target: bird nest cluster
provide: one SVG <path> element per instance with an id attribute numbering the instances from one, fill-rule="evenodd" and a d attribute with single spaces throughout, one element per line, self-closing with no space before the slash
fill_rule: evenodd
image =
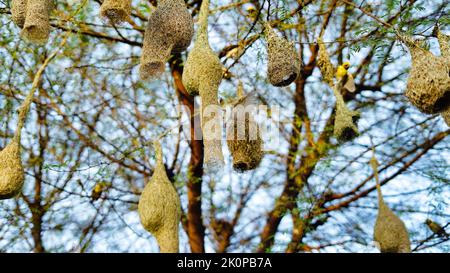
<path id="1" fill-rule="evenodd" d="M 156 238 L 161 252 L 166 253 L 177 253 L 179 250 L 179 237 L 178 228 L 181 215 L 181 209 L 179 197 L 174 187 L 168 178 L 163 161 L 162 149 L 159 142 L 155 142 L 154 146 L 156 153 L 156 165 L 152 177 L 145 187 L 141 195 L 138 206 L 138 211 L 142 225 L 148 231 Z"/>
<path id="2" fill-rule="evenodd" d="M 300 72 L 301 64 L 299 56 L 295 48 L 294 44 L 279 36 L 267 22 L 265 25 L 265 34 L 267 42 L 268 58 L 268 64 L 267 73 L 269 81 L 273 86 L 280 87 L 287 86 L 293 82 L 298 76 Z"/>
<path id="3" fill-rule="evenodd" d="M 171 53 L 178 53 L 187 49 L 191 42 L 194 33 L 193 20 L 183 0 L 166 0 L 162 1 L 158 1 L 158 8 L 150 15 L 144 37 L 140 63 L 140 75 L 142 79 L 149 79 L 157 77 L 164 71 L 165 65 L 170 57 Z"/>
<path id="4" fill-rule="evenodd" d="M 12 198 L 21 192 L 22 187 L 24 183 L 24 172 L 21 161 L 20 144 L 18 140 L 12 140 L 0 153 L 0 199 L 7 199 Z"/>
<path id="5" fill-rule="evenodd" d="M 236 171 L 241 172 L 256 169 L 259 165 L 263 157 L 263 143 L 260 132 L 259 124 L 251 117 L 255 114 L 251 111 L 253 107 L 249 109 L 247 101 L 249 101 L 246 96 L 242 98 L 239 98 L 237 103 L 233 105 L 233 109 L 232 113 L 231 122 L 227 123 L 227 144 L 233 159 L 233 167 Z M 243 94 L 243 87 L 242 83 L 239 83 L 238 90 L 238 94 Z"/>
<path id="6" fill-rule="evenodd" d="M 428 114 L 433 114 L 445 111 L 450 105 L 450 66 L 444 57 L 440 56 L 440 57 L 434 55 L 430 52 L 421 47 L 420 43 L 408 37 L 403 37 L 402 40 L 408 47 L 412 58 L 412 66 L 407 83 L 407 89 L 405 94 L 409 101 L 422 112 Z"/>
<path id="7" fill-rule="evenodd" d="M 22 36 L 31 42 L 39 44 L 43 44 L 48 40 L 50 32 L 50 24 L 49 17 L 51 12 L 54 8 L 55 4 L 53 0 L 27 0 L 16 0 L 12 2 L 12 9 L 13 19 L 17 26 L 22 27 Z"/>
<path id="8" fill-rule="evenodd" d="M 100 12 L 101 16 L 105 18 L 113 24 L 115 25 L 120 24 L 126 21 L 129 17 L 131 13 L 132 0 L 105 0 L 102 4 L 100 10 Z"/>
<path id="9" fill-rule="evenodd" d="M 204 0 L 201 5 L 199 17 L 199 27 L 193 48 L 189 54 L 183 71 L 182 80 L 189 94 L 194 95 L 200 95 L 202 100 L 201 121 L 205 152 L 205 163 L 208 169 L 214 170 L 223 165 L 223 157 L 222 150 L 220 117 L 212 113 L 219 108 L 218 101 L 218 89 L 223 77 L 223 67 L 217 55 L 211 48 L 209 44 L 207 28 L 208 28 L 209 4 L 209 0 Z"/>

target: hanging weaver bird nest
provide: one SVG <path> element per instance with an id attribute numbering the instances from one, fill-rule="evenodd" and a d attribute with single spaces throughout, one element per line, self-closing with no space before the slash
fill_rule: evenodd
<path id="1" fill-rule="evenodd" d="M 107 18 L 112 24 L 116 25 L 125 22 L 129 17 L 131 13 L 131 0 L 105 0 L 102 4 L 101 6 L 100 13 L 102 17 Z"/>
<path id="2" fill-rule="evenodd" d="M 27 0 L 12 0 L 11 3 L 11 9 L 12 19 L 13 21 L 18 27 L 23 28 L 25 21 L 26 14 L 27 8 Z"/>
<path id="3" fill-rule="evenodd" d="M 375 152 L 372 158 L 370 164 L 374 171 L 374 176 L 376 181 L 376 185 L 378 197 L 378 214 L 374 229 L 374 240 L 378 245 L 379 248 L 382 253 L 407 253 L 411 252 L 410 241 L 408 232 L 404 223 L 384 202 L 379 182 L 378 169 L 378 163 L 375 157 Z"/>
<path id="4" fill-rule="evenodd" d="M 334 84 L 334 79 L 335 69 L 330 60 L 330 58 L 324 43 L 323 42 L 321 38 L 320 38 L 318 43 L 319 47 L 319 51 L 318 55 L 317 64 L 321 72 L 322 76 L 324 80 L 329 86 L 333 86 Z"/>
<path id="5" fill-rule="evenodd" d="M 209 4 L 209 0 L 204 0 L 202 3 L 199 16 L 199 26 L 193 50 L 189 53 L 183 72 L 182 81 L 189 94 L 194 95 L 200 95 L 202 99 L 201 121 L 205 152 L 204 152 L 206 168 L 212 171 L 218 170 L 223 164 L 222 144 L 221 139 L 222 136 L 219 115 L 211 115 L 213 110 L 219 110 L 218 99 L 218 89 L 222 80 L 223 72 L 222 65 L 218 57 L 211 48 L 209 44 L 207 28 L 208 28 Z"/>
<path id="6" fill-rule="evenodd" d="M 268 52 L 268 63 L 267 74 L 270 82 L 273 86 L 280 87 L 287 86 L 293 82 L 296 79 L 300 72 L 301 64 L 300 59 L 296 51 L 294 44 L 281 37 L 279 37 L 267 22 L 265 25 L 265 34 L 267 42 Z"/>
<path id="7" fill-rule="evenodd" d="M 429 114 L 433 114 L 441 112 L 447 109 L 450 105 L 450 67 L 444 58 L 435 56 L 430 52 L 420 47 L 418 41 L 414 41 L 408 37 L 402 37 L 402 40 L 409 48 L 412 60 L 412 66 L 408 80 L 405 94 L 411 103 L 424 113 Z"/>
<path id="8" fill-rule="evenodd" d="M 360 113 L 357 111 L 351 111 L 346 105 L 340 93 L 336 94 L 336 111 L 334 127 L 334 134 L 337 139 L 342 142 L 350 141 L 359 135 L 359 132 L 357 127 L 357 123 L 360 117 Z"/>
<path id="9" fill-rule="evenodd" d="M 19 142 L 15 139 L 4 148 L 0 153 L 0 199 L 7 199 L 12 198 L 21 192 L 22 187 L 24 183 L 24 173 L 21 161 L 20 146 Z"/>
<path id="10" fill-rule="evenodd" d="M 148 231 L 156 238 L 159 246 L 162 253 L 177 253 L 179 250 L 179 237 L 178 228 L 181 215 L 181 210 L 179 197 L 174 187 L 167 176 L 163 161 L 162 150 L 159 142 L 155 142 L 154 145 L 156 153 L 156 164 L 153 175 L 145 187 L 140 198 L 138 206 L 138 211 L 142 225 Z"/>
<path id="11" fill-rule="evenodd" d="M 54 7 L 54 3 L 53 0 L 31 0 L 27 2 L 26 15 L 24 26 L 22 32 L 23 37 L 24 37 L 31 42 L 39 44 L 45 43 L 48 39 L 50 31 L 50 26 L 49 17 L 50 13 Z"/>
<path id="12" fill-rule="evenodd" d="M 148 79 L 158 77 L 164 70 L 165 64 L 170 57 L 171 53 L 178 53 L 184 51 L 190 44 L 194 33 L 193 20 L 183 0 L 163 0 L 158 2 L 158 8 L 150 15 L 144 37 L 140 63 L 140 75 L 142 79 Z"/>
<path id="13" fill-rule="evenodd" d="M 259 126 L 253 118 L 253 109 L 245 108 L 248 106 L 257 106 L 252 104 L 251 99 L 252 93 L 245 97 L 240 97 L 243 92 L 243 87 L 242 83 L 239 83 L 238 88 L 238 101 L 233 106 L 233 110 L 230 124 L 227 124 L 227 144 L 233 159 L 233 167 L 237 172 L 242 172 L 254 169 L 258 167 L 263 157 L 263 144 L 260 133 Z"/>

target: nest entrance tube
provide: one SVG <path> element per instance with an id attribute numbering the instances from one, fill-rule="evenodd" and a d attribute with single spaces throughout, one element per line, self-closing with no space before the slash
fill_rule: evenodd
<path id="1" fill-rule="evenodd" d="M 154 144 L 156 155 L 156 163 L 152 177 L 145 187 L 141 195 L 138 206 L 138 211 L 141 223 L 145 229 L 151 233 L 156 239 L 160 248 L 160 252 L 165 253 L 178 253 L 179 249 L 179 234 L 178 230 L 181 214 L 181 209 L 179 197 L 174 187 L 167 176 L 163 160 L 162 149 L 159 142 L 155 140 Z"/>
<path id="2" fill-rule="evenodd" d="M 231 118 L 227 124 L 227 144 L 233 159 L 233 169 L 240 172 L 256 169 L 259 165 L 263 157 L 263 145 L 259 125 L 253 118 L 256 113 L 256 105 L 251 104 L 251 98 L 242 96 L 244 93 L 241 81 L 238 86 L 238 102 L 234 104 L 232 109 Z"/>
<path id="3" fill-rule="evenodd" d="M 222 151 L 221 112 L 221 108 L 218 103 L 218 89 L 223 75 L 222 64 L 217 56 L 210 47 L 208 39 L 208 32 L 209 0 L 203 0 L 200 10 L 199 19 L 199 26 L 196 37 L 194 47 L 189 54 L 183 71 L 182 80 L 189 94 L 194 95 L 200 95 L 202 100 L 201 115 L 201 124 L 203 137 L 205 162 L 207 171 L 211 173 L 215 173 L 219 171 L 224 164 L 224 160 Z"/>
<path id="4" fill-rule="evenodd" d="M 269 24 L 270 23 L 265 23 L 264 29 L 267 42 L 268 62 L 267 74 L 270 82 L 273 86 L 282 87 L 290 85 L 298 76 L 300 72 L 301 64 L 300 59 L 296 51 L 294 44 L 289 42 L 285 39 L 278 36 Z"/>
<path id="5" fill-rule="evenodd" d="M 11 3 L 11 9 L 12 19 L 13 21 L 18 27 L 23 28 L 25 21 L 27 10 L 27 0 L 12 0 Z"/>
<path id="6" fill-rule="evenodd" d="M 50 27 L 49 16 L 51 11 L 54 7 L 53 0 L 31 0 L 27 2 L 26 15 L 22 32 L 23 37 L 24 37 L 31 42 L 39 44 L 43 44 L 48 40 L 50 32 Z"/>
<path id="7" fill-rule="evenodd" d="M 403 222 L 384 202 L 379 182 L 378 165 L 374 151 L 370 164 L 374 172 L 378 197 L 378 213 L 374 229 L 374 240 L 378 245 L 379 248 L 382 253 L 410 253 L 411 249 L 409 235 L 405 225 Z"/>
<path id="8" fill-rule="evenodd" d="M 131 0 L 105 0 L 101 6 L 100 12 L 101 16 L 108 19 L 112 24 L 116 25 L 124 22 L 127 21 L 131 13 Z"/>
<path id="9" fill-rule="evenodd" d="M 163 73 L 166 63 L 170 57 L 171 53 L 180 53 L 188 48 L 194 34 L 193 20 L 183 0 L 165 0 L 163 1 L 158 1 L 158 8 L 150 15 L 145 32 L 140 61 L 140 77 L 143 79 L 150 79 L 158 77 Z"/>
<path id="10" fill-rule="evenodd" d="M 408 37 L 402 37 L 401 39 L 409 49 L 412 60 L 412 65 L 409 77 L 407 83 L 407 88 L 405 95 L 412 104 L 422 112 L 428 114 L 433 114 L 445 111 L 450 105 L 450 66 L 444 57 L 437 57 L 430 52 L 420 47 L 419 43 Z"/>

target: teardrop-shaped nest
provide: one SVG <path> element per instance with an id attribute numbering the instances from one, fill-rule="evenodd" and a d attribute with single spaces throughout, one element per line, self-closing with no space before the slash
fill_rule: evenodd
<path id="1" fill-rule="evenodd" d="M 127 21 L 131 14 L 132 1 L 130 0 L 105 0 L 102 4 L 101 6 L 100 13 L 101 16 L 106 19 L 110 22 L 115 25 L 118 25 L 122 23 Z"/>
<path id="2" fill-rule="evenodd" d="M 412 61 L 412 66 L 408 80 L 405 94 L 411 103 L 424 113 L 429 114 L 434 114 L 444 111 L 450 107 L 450 67 L 445 59 L 446 58 L 435 56 L 430 52 L 421 48 L 417 42 L 411 43 L 406 43 L 410 50 Z"/>
<path id="3" fill-rule="evenodd" d="M 265 29 L 268 51 L 268 64 L 267 73 L 269 81 L 273 86 L 280 87 L 287 86 L 293 82 L 298 76 L 300 72 L 301 64 L 299 56 L 295 48 L 294 44 L 279 36 L 275 32 L 267 23 Z"/>
<path id="4" fill-rule="evenodd" d="M 437 32 L 437 36 L 440 48 L 441 54 L 441 56 L 445 58 L 448 64 L 450 65 L 450 36 L 446 35 L 439 30 Z"/>
<path id="5" fill-rule="evenodd" d="M 26 16 L 23 29 L 21 33 L 23 37 L 31 42 L 38 44 L 46 43 L 49 37 L 50 31 L 50 25 L 49 16 L 51 12 L 54 8 L 55 4 L 53 0 L 33 0 L 33 1 L 27 1 Z"/>
<path id="6" fill-rule="evenodd" d="M 259 124 L 253 119 L 256 109 L 258 101 L 255 97 L 254 93 L 250 93 L 246 96 L 244 96 L 244 91 L 243 84 L 240 82 L 238 86 L 237 95 L 237 99 L 233 106 L 231 118 L 227 123 L 227 144 L 233 159 L 233 167 L 236 171 L 241 172 L 256 169 L 259 165 L 263 157 L 263 142 L 261 137 Z"/>
<path id="7" fill-rule="evenodd" d="M 21 192 L 24 182 L 25 177 L 23 167 L 21 161 L 20 144 L 16 141 L 11 141 L 0 153 L 0 199 L 7 199 L 12 198 Z"/>
<path id="8" fill-rule="evenodd" d="M 216 94 L 223 76 L 222 64 L 216 53 L 215 55 L 209 45 L 201 41 L 196 41 L 194 48 L 190 51 L 183 71 L 182 80 L 185 87 L 189 94 L 193 96 L 199 95 L 201 86 L 217 87 L 215 90 Z M 214 94 L 202 94 L 205 96 L 210 96 Z M 211 92 L 214 92 L 214 88 L 210 88 Z"/>
<path id="9" fill-rule="evenodd" d="M 345 104 L 337 103 L 336 108 L 336 113 L 334 127 L 334 136 L 341 142 L 346 142 L 352 140 L 360 134 L 357 127 L 357 123 L 360 117 L 360 113 L 357 111 L 353 111 L 349 110 Z"/>
<path id="10" fill-rule="evenodd" d="M 382 253 L 407 253 L 411 252 L 410 241 L 408 232 L 405 225 L 401 219 L 391 211 L 387 205 L 384 202 L 379 205 L 379 209 L 374 230 L 374 239 L 379 245 Z"/>
<path id="11" fill-rule="evenodd" d="M 12 0 L 11 3 L 11 9 L 12 19 L 13 21 L 18 27 L 23 28 L 25 22 L 27 7 L 27 0 Z"/>
<path id="12" fill-rule="evenodd" d="M 317 62 L 317 65 L 319 68 L 321 72 L 322 76 L 324 80 L 328 85 L 333 86 L 334 84 L 334 79 L 335 69 L 330 60 L 330 58 L 326 48 L 325 45 L 321 39 L 320 38 L 318 43 L 319 49 Z"/>
<path id="13" fill-rule="evenodd" d="M 194 33 L 193 20 L 183 0 L 166 0 L 160 2 L 156 10 L 150 15 L 146 30 L 145 32 L 141 57 L 140 75 L 142 79 L 149 79 L 157 77 L 163 73 L 166 63 L 170 57 L 170 53 L 176 53 L 185 51 L 190 44 Z"/>
<path id="14" fill-rule="evenodd" d="M 145 187 L 141 195 L 138 206 L 138 211 L 141 222 L 144 228 L 155 236 L 160 247 L 161 252 L 178 252 L 178 225 L 180 220 L 181 212 L 180 201 L 177 192 L 167 176 L 165 168 L 162 159 L 162 154 L 160 146 L 155 145 L 157 156 L 157 163 L 155 167 L 153 175 Z"/>

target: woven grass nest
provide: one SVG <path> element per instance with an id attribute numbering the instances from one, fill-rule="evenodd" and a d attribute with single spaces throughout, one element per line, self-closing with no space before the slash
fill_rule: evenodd
<path id="1" fill-rule="evenodd" d="M 12 19 L 13 21 L 18 27 L 23 28 L 25 22 L 26 14 L 27 0 L 12 0 L 11 3 L 11 9 Z"/>
<path id="2" fill-rule="evenodd" d="M 24 173 L 21 161 L 20 146 L 19 141 L 15 139 L 6 146 L 0 153 L 0 199 L 7 199 L 12 198 L 21 192 L 22 187 L 24 183 Z"/>
<path id="3" fill-rule="evenodd" d="M 50 24 L 49 17 L 51 12 L 54 8 L 55 4 L 53 0 L 31 0 L 27 2 L 26 9 L 26 15 L 22 32 L 23 37 L 31 42 L 38 44 L 42 44 L 48 41 L 50 31 Z"/>
<path id="4" fill-rule="evenodd" d="M 374 155 L 371 160 L 371 167 L 373 168 L 375 177 L 378 197 L 378 214 L 374 229 L 374 240 L 378 245 L 379 248 L 382 253 L 407 253 L 411 252 L 411 249 L 409 235 L 405 225 L 401 219 L 388 207 L 384 201 L 379 183 L 378 170 L 378 163 Z"/>
<path id="5" fill-rule="evenodd" d="M 260 133 L 259 126 L 253 118 L 251 112 L 247 113 L 239 111 L 244 111 L 246 106 L 252 104 L 252 99 L 249 97 L 241 97 L 238 94 L 238 101 L 233 106 L 234 111 L 231 120 L 231 124 L 227 124 L 227 144 L 233 159 L 233 167 L 236 171 L 241 172 L 256 169 L 259 165 L 263 157 L 263 144 Z M 243 95 L 243 87 L 242 83 L 239 83 L 237 93 Z"/>
<path id="6" fill-rule="evenodd" d="M 129 17 L 131 13 L 131 9 L 132 5 L 131 4 L 132 0 L 106 0 L 102 3 L 100 11 L 101 16 L 105 18 L 115 25 L 120 24 L 126 21 Z"/>
<path id="7" fill-rule="evenodd" d="M 450 67 L 450 36 L 443 34 L 438 28 L 437 32 L 437 36 L 440 48 L 441 54 L 441 55 L 446 61 L 448 66 Z M 441 113 L 442 116 L 446 124 L 450 127 L 450 105 L 445 111 Z"/>
<path id="8" fill-rule="evenodd" d="M 187 9 L 183 0 L 162 0 L 158 2 L 158 8 L 150 15 L 144 37 L 140 63 L 140 75 L 142 79 L 150 79 L 160 76 L 164 71 L 166 63 L 170 57 L 171 53 L 178 53 L 186 50 L 190 44 L 194 34 L 193 21 L 192 17 Z"/>
<path id="9" fill-rule="evenodd" d="M 157 240 L 161 253 L 178 253 L 179 249 L 179 235 L 178 230 L 181 214 L 181 209 L 179 197 L 174 187 L 167 176 L 163 161 L 162 150 L 159 142 L 155 142 L 154 145 L 156 153 L 156 164 L 153 175 L 145 187 L 139 200 L 138 209 L 140 220 L 144 228 L 151 233 Z"/>
<path id="10" fill-rule="evenodd" d="M 297 78 L 300 73 L 301 64 L 300 59 L 296 50 L 294 44 L 279 36 L 277 34 L 267 22 L 265 25 L 265 34 L 267 42 L 268 54 L 268 63 L 267 74 L 269 81 L 273 86 L 280 87 L 287 86 L 293 82 Z"/>
<path id="11" fill-rule="evenodd" d="M 321 72 L 322 76 L 324 80 L 332 89 L 336 99 L 336 108 L 334 128 L 334 135 L 340 142 L 344 142 L 349 141 L 360 135 L 357 127 L 357 123 L 360 117 L 360 113 L 357 111 L 353 111 L 348 108 L 346 104 L 340 91 L 342 88 L 342 82 L 335 83 L 334 78 L 336 70 L 332 64 L 328 52 L 323 42 L 320 38 L 318 42 L 319 48 L 317 64 Z"/>
<path id="12" fill-rule="evenodd" d="M 201 5 L 199 17 L 199 28 L 196 37 L 194 46 L 192 50 L 189 54 L 183 71 L 182 80 L 189 94 L 194 96 L 199 94 L 202 99 L 202 112 L 201 119 L 204 148 L 204 159 L 208 170 L 214 171 L 218 170 L 222 166 L 224 161 L 222 151 L 222 139 L 221 127 L 218 123 L 220 117 L 213 116 L 210 112 L 216 105 L 216 109 L 220 108 L 218 104 L 218 89 L 223 77 L 223 67 L 217 55 L 211 48 L 209 44 L 207 28 L 208 28 L 209 4 L 209 0 L 204 0 Z M 217 126 L 208 126 L 213 124 Z"/>
<path id="13" fill-rule="evenodd" d="M 450 66 L 444 57 L 439 57 L 426 50 L 421 47 L 418 41 L 414 41 L 408 37 L 403 37 L 402 40 L 408 47 L 412 58 L 412 66 L 408 80 L 405 94 L 409 101 L 422 112 L 428 114 L 433 114 L 445 111 L 450 105 Z"/>

